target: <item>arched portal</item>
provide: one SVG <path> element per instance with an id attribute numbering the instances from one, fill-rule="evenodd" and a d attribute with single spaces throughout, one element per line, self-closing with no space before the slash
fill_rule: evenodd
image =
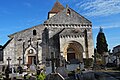
<path id="1" fill-rule="evenodd" d="M 84 53 L 83 47 L 79 42 L 73 41 L 69 41 L 71 42 L 66 43 L 64 47 L 63 57 L 64 56 L 67 62 L 68 60 L 69 62 L 74 61 L 78 61 L 76 62 L 80 61 L 78 62 L 83 62 L 83 51 Z"/>
<path id="2" fill-rule="evenodd" d="M 32 47 L 30 45 L 30 47 L 26 49 L 25 54 L 25 61 L 24 59 L 25 63 L 26 64 L 30 64 L 28 65 L 35 64 L 36 64 L 36 59 L 37 61 L 36 57 L 37 59 L 36 54 L 36 50 Z"/>
<path id="3" fill-rule="evenodd" d="M 75 50 L 71 47 L 70 46 L 67 50 L 67 60 L 69 61 L 73 59 L 77 59 L 75 57 Z"/>

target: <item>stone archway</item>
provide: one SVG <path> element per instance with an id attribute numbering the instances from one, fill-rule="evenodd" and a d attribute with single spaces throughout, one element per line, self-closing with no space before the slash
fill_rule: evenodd
<path id="1" fill-rule="evenodd" d="M 37 59 L 36 54 L 36 50 L 32 47 L 30 45 L 30 47 L 26 49 L 25 54 L 25 61 L 24 59 L 25 63 L 26 64 L 30 64 L 28 65 L 35 64 L 36 64 L 36 59 L 37 61 L 36 57 Z"/>
<path id="2" fill-rule="evenodd" d="M 83 62 L 83 51 L 84 53 L 83 47 L 79 42 L 73 41 L 69 41 L 69 42 L 65 44 L 63 54 L 64 58 L 65 56 L 66 61 L 69 61 L 73 59 L 80 61 L 78 62 Z"/>
<path id="3" fill-rule="evenodd" d="M 69 61 L 73 59 L 76 59 L 75 55 L 75 51 L 72 47 L 68 47 L 67 52 L 67 61 Z"/>

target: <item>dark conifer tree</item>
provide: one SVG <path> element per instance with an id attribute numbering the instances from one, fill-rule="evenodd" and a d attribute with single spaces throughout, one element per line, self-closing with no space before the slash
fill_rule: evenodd
<path id="1" fill-rule="evenodd" d="M 100 26 L 100 30 L 97 36 L 97 41 L 96 45 L 97 51 L 100 55 L 104 55 L 104 52 L 108 52 L 108 46 L 105 36 L 103 32 L 103 30 Z"/>

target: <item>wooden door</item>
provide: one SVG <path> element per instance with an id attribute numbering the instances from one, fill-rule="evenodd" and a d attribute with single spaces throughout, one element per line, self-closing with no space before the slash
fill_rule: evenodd
<path id="1" fill-rule="evenodd" d="M 33 64 L 31 63 L 36 64 L 36 56 L 28 56 L 28 64 L 30 65 Z"/>
<path id="2" fill-rule="evenodd" d="M 28 64 L 31 65 L 32 63 L 32 56 L 28 56 Z"/>
<path id="3" fill-rule="evenodd" d="M 73 59 L 75 59 L 75 53 L 67 53 L 67 60 L 69 61 Z"/>

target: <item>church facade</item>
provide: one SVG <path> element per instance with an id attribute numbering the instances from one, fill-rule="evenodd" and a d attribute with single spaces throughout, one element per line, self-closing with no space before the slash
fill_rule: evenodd
<path id="1" fill-rule="evenodd" d="M 4 58 L 3 60 L 4 64 L 6 64 L 8 63 L 7 58 L 10 57 L 11 59 L 10 64 L 14 65 L 19 63 L 18 58 L 21 57 L 21 64 L 25 64 L 25 65 L 34 63 L 35 64 L 49 64 L 48 61 L 45 60 L 48 59 L 51 57 L 51 52 L 53 52 L 55 57 L 56 58 L 60 61 L 63 59 L 70 62 L 73 60 L 78 60 L 79 62 L 83 62 L 83 58 L 92 58 L 93 53 L 94 49 L 92 35 L 92 23 L 87 19 L 79 14 L 68 6 L 64 7 L 57 1 L 56 2 L 53 7 L 48 13 L 48 19 L 42 24 L 35 26 L 32 27 L 16 33 L 9 35 L 10 40 L 4 45 L 4 49 L 3 50 L 4 54 Z"/>

